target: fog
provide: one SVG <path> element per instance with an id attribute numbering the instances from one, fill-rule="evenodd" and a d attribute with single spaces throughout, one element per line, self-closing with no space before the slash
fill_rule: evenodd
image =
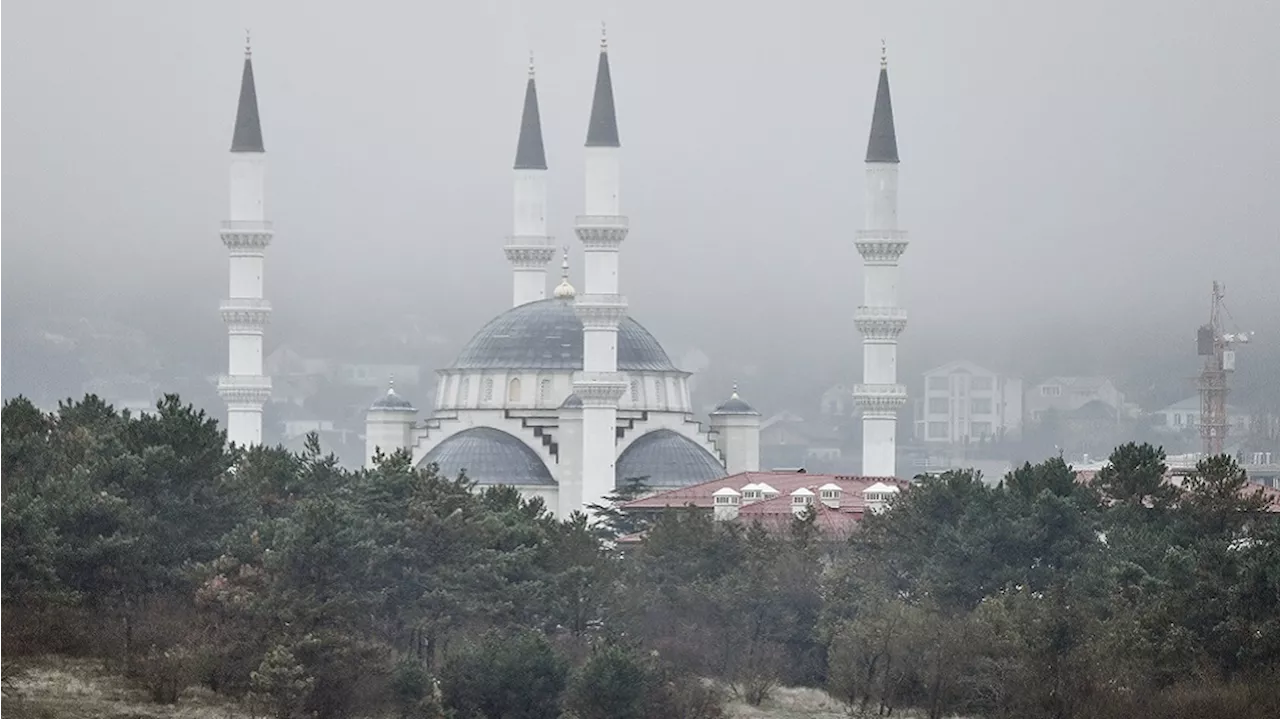
<path id="1" fill-rule="evenodd" d="M 298 3 L 50 2 L 7 2 L 3 39 L 3 299 L 5 328 L 52 313 L 105 314 L 135 324 L 216 372 L 225 364 L 225 332 L 215 307 L 226 291 L 226 253 L 216 232 L 227 211 L 227 162 L 246 27 L 251 28 L 256 81 L 269 162 L 268 211 L 277 231 L 267 259 L 267 296 L 276 309 L 266 348 L 281 342 L 342 343 L 349 334 L 407 313 L 456 346 L 510 301 L 510 269 L 500 249 L 511 227 L 511 169 L 530 50 L 535 58 L 551 188 L 551 233 L 571 248 L 575 282 L 581 282 L 572 223 L 582 206 L 582 152 L 602 19 L 607 27 L 624 162 L 622 204 L 633 228 L 621 252 L 621 283 L 634 315 L 673 351 L 700 346 L 719 364 L 759 365 L 833 381 L 857 376 L 862 361 L 851 313 L 861 298 L 861 266 L 852 238 L 862 224 L 862 171 L 882 38 L 887 44 L 901 162 L 901 223 L 913 241 L 902 261 L 902 301 L 912 317 L 902 342 L 903 375 L 965 355 L 1018 373 L 1116 371 L 1175 355 L 1194 365 L 1193 329 L 1207 319 L 1210 281 L 1225 281 L 1234 319 L 1259 333 L 1256 358 L 1280 358 L 1280 45 L 1280 4 L 1269 2 L 816 2 L 749 5 L 721 0 Z M 5 340 L 6 363 L 23 348 Z"/>

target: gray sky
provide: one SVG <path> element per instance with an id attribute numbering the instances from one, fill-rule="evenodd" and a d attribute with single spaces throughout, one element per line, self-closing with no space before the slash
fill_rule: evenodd
<path id="1" fill-rule="evenodd" d="M 903 260 L 903 302 L 912 314 L 904 342 L 1009 346 L 1058 330 L 1081 335 L 1128 328 L 1185 345 L 1206 314 L 1210 280 L 1226 281 L 1233 312 L 1243 325 L 1280 326 L 1280 44 L 1280 3 L 1265 0 L 1102 2 L 817 2 L 743 4 L 726 0 L 391 2 L 10 1 L 5 3 L 3 58 L 3 302 L 21 309 L 67 286 L 73 304 L 113 293 L 123 305 L 168 311 L 217 347 L 225 336 L 215 308 L 225 291 L 226 255 L 215 230 L 226 213 L 226 170 L 245 26 L 253 29 L 256 79 L 270 164 L 268 211 L 278 231 L 268 257 L 267 293 L 284 325 L 375 315 L 404 302 L 459 339 L 509 303 L 509 269 L 500 248 L 511 227 L 511 172 L 528 51 L 535 51 L 551 181 L 552 232 L 581 255 L 570 227 L 582 204 L 582 153 L 601 19 L 607 21 L 624 159 L 623 204 L 633 230 L 622 251 L 622 284 L 635 316 L 669 344 L 715 337 L 721 351 L 747 357 L 764 346 L 800 346 L 860 363 L 851 316 L 861 296 L 861 269 L 852 239 L 862 220 L 862 170 L 882 36 L 887 40 L 902 165 L 901 219 L 913 242 Z"/>

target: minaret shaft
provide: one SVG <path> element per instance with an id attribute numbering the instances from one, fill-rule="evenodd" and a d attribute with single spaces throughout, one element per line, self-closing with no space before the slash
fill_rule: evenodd
<path id="1" fill-rule="evenodd" d="M 582 450 L 581 481 L 567 491 L 580 492 L 581 496 L 562 498 L 561 506 L 580 506 L 601 502 L 616 486 L 617 403 L 626 390 L 626 384 L 617 368 L 617 329 L 625 315 L 627 302 L 619 293 L 619 251 L 629 229 L 627 218 L 621 215 L 620 194 L 620 151 L 607 52 L 601 47 L 593 103 L 585 151 L 585 180 L 584 213 L 576 219 L 575 231 L 584 247 L 584 292 L 576 297 L 575 310 L 584 325 L 584 370 L 574 379 L 574 391 L 582 401 Z"/>
<path id="2" fill-rule="evenodd" d="M 229 253 L 228 298 L 221 303 L 220 310 L 228 331 L 228 373 L 219 379 L 218 390 L 228 407 L 227 440 L 243 447 L 262 443 L 262 410 L 270 395 L 271 380 L 264 375 L 263 334 L 272 308 L 264 298 L 264 275 L 265 253 L 273 234 L 265 209 L 266 154 L 263 148 L 251 59 L 246 56 L 229 169 L 229 219 L 222 224 L 221 238 Z"/>
<path id="3" fill-rule="evenodd" d="M 897 412 L 906 401 L 905 388 L 897 382 L 897 337 L 906 326 L 907 312 L 898 306 L 899 260 L 907 245 L 906 235 L 898 226 L 898 158 L 887 72 L 882 65 L 867 155 L 864 230 L 858 233 L 857 247 L 864 263 L 864 301 L 855 314 L 856 325 L 863 337 L 863 382 L 854 388 L 854 398 L 862 410 L 863 431 L 862 472 L 863 476 L 896 477 Z"/>
<path id="4" fill-rule="evenodd" d="M 546 218 L 548 209 L 547 168 L 541 130 L 535 81 L 531 74 L 527 84 L 514 170 L 513 197 L 513 232 L 504 247 L 504 254 L 512 265 L 513 277 L 513 307 L 546 298 L 546 267 L 556 254 L 551 239 L 548 235 Z"/>

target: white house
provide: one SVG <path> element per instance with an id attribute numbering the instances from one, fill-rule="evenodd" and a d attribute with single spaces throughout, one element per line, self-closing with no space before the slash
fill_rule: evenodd
<path id="1" fill-rule="evenodd" d="M 1153 429 L 1160 432 L 1175 433 L 1186 431 L 1198 431 L 1201 407 L 1201 399 L 1197 396 L 1192 396 L 1151 413 L 1153 420 Z M 1250 416 L 1238 407 L 1227 405 L 1227 419 L 1230 433 L 1238 438 L 1249 431 Z"/>
<path id="2" fill-rule="evenodd" d="M 924 372 L 924 395 L 917 405 L 916 437 L 921 441 L 933 443 L 956 443 L 1002 437 L 1015 438 L 1021 434 L 1023 410 L 1022 380 L 1005 376 L 967 361 L 955 361 Z"/>

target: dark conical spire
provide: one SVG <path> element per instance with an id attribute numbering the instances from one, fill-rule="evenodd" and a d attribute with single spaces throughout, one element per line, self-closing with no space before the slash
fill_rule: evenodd
<path id="1" fill-rule="evenodd" d="M 239 100 L 231 148 L 231 152 L 265 152 L 259 116 L 250 48 L 246 42 L 246 49 Z"/>
<path id="2" fill-rule="evenodd" d="M 895 163 L 899 161 L 886 60 L 882 54 L 881 67 L 866 158 L 866 162 Z"/>
<path id="3" fill-rule="evenodd" d="M 516 170 L 529 169 L 546 170 L 547 166 L 540 122 L 540 117 L 535 80 L 531 61 L 529 78 L 527 82 L 521 124 L 514 166 Z"/>
<path id="4" fill-rule="evenodd" d="M 616 118 L 606 40 L 602 30 L 601 48 L 599 56 L 596 81 L 586 143 L 587 147 L 620 147 L 620 142 Z"/>

